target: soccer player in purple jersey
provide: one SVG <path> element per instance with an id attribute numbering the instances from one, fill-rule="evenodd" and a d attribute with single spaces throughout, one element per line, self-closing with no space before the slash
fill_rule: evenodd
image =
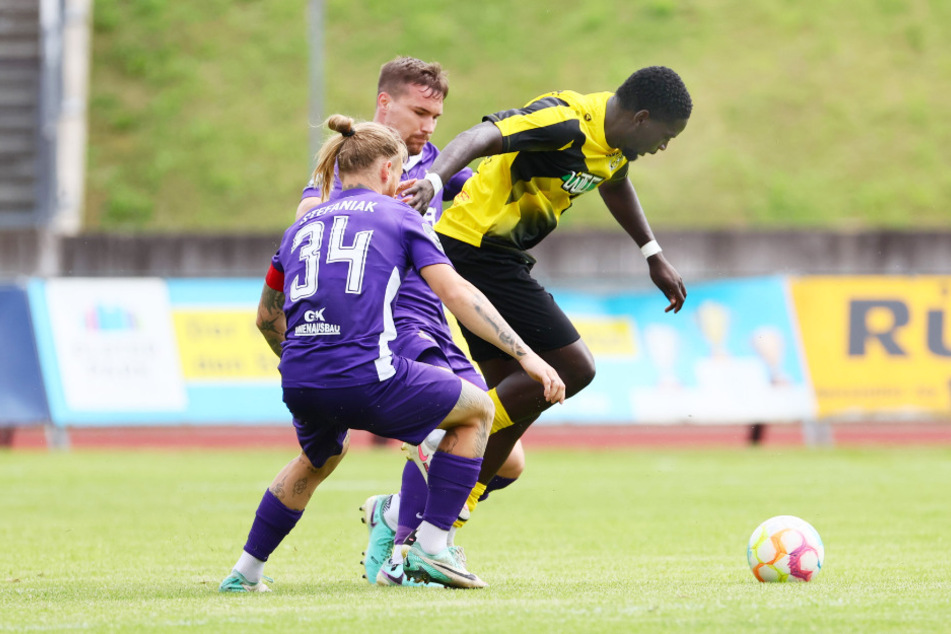
<path id="1" fill-rule="evenodd" d="M 402 138 L 410 155 L 403 165 L 402 180 L 406 185 L 424 176 L 440 152 L 429 140 L 443 111 L 443 103 L 448 94 L 448 78 L 441 66 L 410 57 L 398 57 L 382 65 L 379 76 L 374 121 L 393 128 Z M 418 275 L 410 271 L 403 283 L 393 311 L 398 336 L 390 346 L 394 354 L 449 369 L 462 378 L 488 391 L 484 379 L 454 341 L 440 300 Z M 362 562 L 368 582 L 389 585 L 409 583 L 400 573 L 402 549 L 392 547 L 402 545 L 419 523 L 426 501 L 427 484 L 418 461 L 409 460 L 404 467 L 400 494 L 370 496 L 360 508 L 370 535 Z M 518 441 L 494 478 L 475 495 L 482 500 L 492 491 L 509 485 L 519 477 L 524 467 L 523 447 Z M 472 174 L 472 170 L 465 166 L 447 180 L 442 192 L 436 192 L 424 214 L 424 221 L 431 225 L 440 218 L 443 201 L 451 201 Z M 315 177 L 303 191 L 297 214 L 298 218 L 323 201 Z M 338 194 L 343 186 L 335 172 L 330 196 Z M 424 447 L 438 446 L 440 432 L 436 431 Z M 405 446 L 408 457 L 417 458 L 418 448 Z M 386 561 L 392 554 L 394 561 Z M 379 572 L 386 562 L 386 570 Z"/>
<path id="2" fill-rule="evenodd" d="M 257 326 L 279 357 L 284 401 L 292 414 L 302 453 L 279 473 L 261 500 L 242 555 L 218 589 L 223 592 L 268 591 L 262 580 L 265 561 L 295 525 L 318 485 L 329 476 L 346 453 L 349 428 L 358 428 L 418 445 L 436 426 L 447 431 L 430 465 L 427 504 L 404 565 L 406 575 L 421 582 L 433 581 L 452 587 L 479 588 L 487 584 L 467 570 L 462 549 L 448 544 L 448 531 L 474 487 L 493 416 L 493 403 L 483 390 L 440 368 L 394 355 L 388 346 L 396 336 L 392 306 L 408 271 L 416 270 L 464 325 L 509 353 L 543 388 L 546 398 L 562 403 L 565 385 L 553 369 L 525 345 L 478 291 L 454 272 L 431 229 L 413 209 L 394 199 L 407 148 L 391 129 L 373 122 L 356 124 L 348 117 L 333 115 L 327 123 L 337 134 L 323 145 L 317 164 L 328 194 L 333 165 L 337 163 L 344 190 L 302 216 L 285 233 L 267 275 L 258 310 Z"/>

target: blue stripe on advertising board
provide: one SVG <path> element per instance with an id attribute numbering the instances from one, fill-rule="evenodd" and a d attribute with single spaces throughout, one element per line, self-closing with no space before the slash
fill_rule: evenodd
<path id="1" fill-rule="evenodd" d="M 0 383 L 0 425 L 20 425 L 50 422 L 50 415 L 33 332 L 31 314 L 26 294 L 23 288 L 13 285 L 2 285 L 0 289 Z"/>

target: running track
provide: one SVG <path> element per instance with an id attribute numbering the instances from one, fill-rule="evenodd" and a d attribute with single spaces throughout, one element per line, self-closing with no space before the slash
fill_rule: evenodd
<path id="1" fill-rule="evenodd" d="M 288 426 L 213 426 L 80 428 L 68 430 L 70 448 L 104 449 L 109 448 L 223 449 L 284 448 L 294 452 L 298 448 L 293 429 Z M 529 429 L 522 439 L 526 447 L 579 448 L 587 449 L 657 447 L 743 447 L 750 445 L 750 426 L 739 425 L 691 426 L 679 425 L 665 426 L 539 425 Z M 880 445 L 951 445 L 951 422 L 851 423 L 829 424 L 835 446 Z M 13 430 L 12 437 L 3 438 L 5 430 L 0 429 L 0 445 L 20 449 L 47 449 L 47 435 L 43 427 L 26 427 Z M 801 425 L 764 425 L 760 443 L 764 446 L 794 446 L 805 444 Z M 351 448 L 372 447 L 374 438 L 366 432 L 355 431 L 351 435 Z M 397 441 L 390 441 L 389 446 L 398 447 Z"/>

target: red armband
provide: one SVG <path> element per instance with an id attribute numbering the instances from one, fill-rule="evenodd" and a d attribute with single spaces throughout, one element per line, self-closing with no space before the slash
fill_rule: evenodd
<path id="1" fill-rule="evenodd" d="M 278 270 L 271 264 L 267 272 L 265 280 L 268 287 L 279 292 L 284 292 L 284 273 Z"/>

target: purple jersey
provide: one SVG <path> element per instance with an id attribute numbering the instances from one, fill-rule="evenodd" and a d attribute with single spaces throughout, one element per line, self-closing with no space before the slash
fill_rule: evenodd
<path id="1" fill-rule="evenodd" d="M 401 336 L 417 336 L 418 329 L 443 328 L 449 331 L 441 301 L 415 272 L 410 272 L 401 287 L 399 297 L 394 307 L 394 320 Z M 472 170 L 467 167 L 458 172 L 445 184 L 442 192 L 435 192 L 424 220 L 430 225 L 434 225 L 442 213 L 442 201 L 452 200 L 461 190 L 463 185 L 472 175 Z M 411 157 L 404 163 L 402 180 L 422 179 L 439 154 L 439 149 L 428 141 L 419 154 Z M 301 198 L 320 197 L 320 191 L 315 189 L 313 183 L 309 183 Z M 331 198 L 340 191 L 342 187 L 335 167 L 335 177 Z"/>
<path id="2" fill-rule="evenodd" d="M 393 304 L 409 272 L 437 263 L 449 264 L 430 225 L 426 224 L 415 210 L 396 200 L 366 189 L 353 189 L 330 196 L 330 200 L 307 212 L 286 231 L 272 263 L 273 268 L 283 273 L 287 330 L 280 365 L 283 386 L 325 388 L 359 385 L 387 380 L 394 372 L 389 343 L 396 337 Z"/>

